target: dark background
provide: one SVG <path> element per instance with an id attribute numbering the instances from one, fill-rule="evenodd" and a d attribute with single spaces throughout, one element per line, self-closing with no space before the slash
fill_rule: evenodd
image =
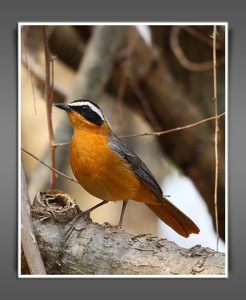
<path id="1" fill-rule="evenodd" d="M 243 136 L 245 120 L 246 104 L 244 92 L 246 63 L 245 56 L 246 50 L 244 16 L 245 9 L 243 4 L 238 5 L 235 1 L 230 4 L 224 3 L 220 5 L 207 1 L 201 4 L 196 1 L 188 1 L 181 3 L 174 1 L 168 4 L 151 2 L 147 5 L 130 2 L 103 1 L 98 3 L 91 1 L 87 3 L 71 1 L 65 4 L 49 2 L 48 6 L 43 3 L 24 1 L 17 3 L 9 1 L 1 9 L 0 15 L 1 53 L 1 78 L 0 82 L 1 100 L 0 118 L 1 148 L 0 162 L 1 178 L 0 182 L 1 198 L 1 224 L 0 228 L 1 270 L 0 284 L 1 288 L 1 298 L 6 299 L 59 299 L 73 298 L 78 297 L 88 299 L 156 299 L 160 298 L 173 299 L 187 298 L 192 299 L 242 299 L 245 295 L 245 248 L 246 243 L 245 232 L 245 222 L 246 200 L 242 197 L 245 184 L 244 163 L 243 156 L 246 140 Z M 35 22 L 52 21 L 70 22 L 101 21 L 153 21 L 157 22 L 200 21 L 225 21 L 229 23 L 229 118 L 229 229 L 229 279 L 80 279 L 62 280 L 56 279 L 44 279 L 26 280 L 17 278 L 17 193 L 18 187 L 17 172 L 17 134 L 18 130 L 17 117 L 18 113 L 17 56 L 17 23 L 25 21 Z"/>

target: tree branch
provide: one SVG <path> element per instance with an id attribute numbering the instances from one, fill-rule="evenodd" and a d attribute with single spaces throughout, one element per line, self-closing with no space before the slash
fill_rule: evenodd
<path id="1" fill-rule="evenodd" d="M 160 136 L 164 134 L 166 134 L 182 130 L 190 128 L 201 124 L 208 121 L 213 120 L 217 118 L 219 119 L 221 117 L 225 115 L 225 113 L 221 113 L 220 115 L 210 117 L 194 123 L 184 126 L 171 129 L 163 131 L 157 132 L 151 132 L 147 133 L 137 134 L 123 136 L 120 138 L 126 138 L 137 137 L 153 135 Z"/>
<path id="2" fill-rule="evenodd" d="M 52 98 L 52 91 L 51 82 L 53 82 L 53 78 L 51 81 L 51 77 L 50 64 L 51 60 L 48 41 L 47 37 L 46 26 L 42 26 L 42 31 L 44 48 L 45 62 L 45 97 L 44 95 L 46 106 L 47 119 L 49 138 L 49 144 L 50 160 L 50 164 L 53 169 L 55 166 L 55 147 L 53 146 L 54 142 L 54 136 L 52 122 L 52 107 L 53 103 Z M 51 168 L 50 175 L 50 185 L 53 189 L 55 185 L 55 174 L 53 170 Z"/>
<path id="3" fill-rule="evenodd" d="M 214 94 L 213 98 L 214 102 L 215 118 L 215 131 L 214 136 L 215 166 L 215 175 L 214 196 L 215 216 L 215 226 L 217 238 L 217 248 L 218 250 L 219 236 L 218 213 L 218 199 L 217 201 L 218 195 L 218 168 L 219 164 L 218 149 L 218 133 L 219 129 L 218 120 L 218 115 L 217 94 L 217 70 L 216 45 L 216 41 L 217 29 L 214 25 L 213 34 L 213 72 L 214 90 Z"/>
<path id="4" fill-rule="evenodd" d="M 56 174 L 58 174 L 75 183 L 79 183 L 77 181 L 63 173 L 56 169 L 48 165 L 42 161 L 37 157 L 28 151 L 22 148 L 21 149 L 21 150 L 29 155 L 38 161 L 45 166 L 51 170 Z"/>
<path id="5" fill-rule="evenodd" d="M 38 193 L 35 199 L 32 210 L 33 219 L 36 237 L 44 260 L 45 261 L 48 274 L 95 275 L 183 275 L 225 275 L 225 256 L 211 249 L 198 246 L 188 249 L 181 248 L 174 243 L 148 234 L 133 235 L 111 225 L 104 226 L 94 223 L 82 212 L 78 208 L 75 202 L 70 196 L 59 191 L 49 191 Z"/>
<path id="6" fill-rule="evenodd" d="M 22 246 L 27 262 L 31 274 L 41 275 L 45 275 L 46 273 L 44 266 L 35 237 L 31 215 L 30 202 L 28 193 L 27 189 L 26 178 L 24 172 L 23 166 L 21 164 L 21 242 Z"/>

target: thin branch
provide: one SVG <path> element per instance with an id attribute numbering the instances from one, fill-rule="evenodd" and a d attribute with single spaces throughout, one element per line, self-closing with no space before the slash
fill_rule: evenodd
<path id="1" fill-rule="evenodd" d="M 50 66 L 51 59 L 50 54 L 48 42 L 46 28 L 45 26 L 42 26 L 43 42 L 44 46 L 45 64 L 45 75 L 46 73 L 45 82 L 45 96 L 44 96 L 46 104 L 47 120 L 49 136 L 50 150 L 50 163 L 52 168 L 56 167 L 55 166 L 55 148 L 53 147 L 54 141 L 54 136 L 52 122 L 52 93 L 51 82 L 53 82 L 53 80 L 50 75 L 51 75 Z M 54 171 L 51 170 L 50 175 L 50 184 L 53 189 L 55 185 L 55 175 Z"/>
<path id="2" fill-rule="evenodd" d="M 67 141 L 69 142 L 65 142 L 55 143 L 54 142 L 53 147 L 57 147 L 69 145 L 71 142 L 72 141 Z"/>
<path id="3" fill-rule="evenodd" d="M 26 179 L 23 167 L 21 164 L 21 242 L 22 246 L 27 262 L 31 274 L 40 275 L 45 275 L 46 272 L 41 255 L 39 251 L 39 248 L 36 241 L 31 215 L 30 201 L 28 193 Z"/>
<path id="4" fill-rule="evenodd" d="M 28 151 L 22 148 L 21 149 L 21 150 L 29 155 L 35 159 L 48 168 L 53 171 L 53 172 L 58 174 L 73 182 L 78 183 L 77 181 L 63 173 L 52 167 L 48 165 L 42 161 L 34 155 Z"/>
<path id="5" fill-rule="evenodd" d="M 153 135 L 158 136 L 165 134 L 182 130 L 186 129 L 199 125 L 208 121 L 213 120 L 217 118 L 218 119 L 223 116 L 225 115 L 225 113 L 221 113 L 220 115 L 210 117 L 202 120 L 185 126 L 179 127 L 173 129 L 165 130 L 167 131 L 154 132 L 139 134 L 135 134 L 131 135 L 121 136 L 121 138 L 128 138 L 137 137 Z"/>
<path id="6" fill-rule="evenodd" d="M 121 136 L 121 138 L 128 138 L 146 136 L 152 135 L 159 136 L 165 134 L 190 128 L 198 125 L 208 121 L 216 119 L 216 117 L 214 116 L 213 116 L 191 124 L 181 127 L 179 127 L 172 129 L 164 131 L 158 132 L 154 132 L 139 134 L 135 134 L 131 135 Z M 53 167 L 48 165 L 42 161 L 34 155 L 28 151 L 22 148 L 21 149 L 22 151 L 28 154 L 41 163 L 47 167 L 51 170 L 60 175 L 76 183 L 78 183 L 78 182 L 70 177 L 59 171 Z M 63 142 L 65 143 L 60 143 L 54 144 L 54 147 L 67 145 L 71 142 Z M 224 113 L 219 114 L 221 115 L 217 115 L 217 120 L 218 119 L 226 114 Z"/>
<path id="7" fill-rule="evenodd" d="M 160 136 L 160 135 L 169 133 L 186 129 L 193 127 L 208 121 L 216 119 L 216 117 L 214 116 L 202 120 L 195 123 L 190 124 L 182 127 L 178 127 L 173 129 L 168 130 L 159 132 L 152 132 L 148 133 L 138 134 L 131 135 L 121 136 L 121 138 L 128 138 L 146 136 L 153 135 Z M 21 148 L 22 151 L 28 154 L 41 163 L 47 167 L 51 170 L 60 175 L 76 183 L 78 183 L 77 181 L 68 176 L 54 168 L 48 165 L 42 161 L 34 155 L 28 151 L 23 148 Z M 62 143 L 54 144 L 54 146 L 63 146 L 68 144 L 71 142 L 66 142 Z M 221 115 L 217 115 L 217 119 L 218 119 L 226 114 L 224 113 L 219 114 Z"/>
<path id="8" fill-rule="evenodd" d="M 218 158 L 218 133 L 219 129 L 218 124 L 218 115 L 217 94 L 217 71 L 216 66 L 217 68 L 216 51 L 216 43 L 217 27 L 215 24 L 213 31 L 213 75 L 214 93 L 213 98 L 214 102 L 215 116 L 215 134 L 214 138 L 215 156 L 215 176 L 214 197 L 215 217 L 215 219 L 217 242 L 216 248 L 218 252 L 219 235 L 218 216 L 218 205 L 217 201 L 218 187 L 218 167 L 219 163 Z"/>
<path id="9" fill-rule="evenodd" d="M 56 56 L 52 56 L 50 57 L 51 69 L 51 85 L 50 83 L 51 87 L 50 100 L 50 105 L 51 107 L 53 103 L 52 98 L 53 100 L 54 88 L 54 61 L 56 58 Z M 53 129 L 52 132 L 53 134 Z M 53 141 L 54 143 L 54 140 Z"/>

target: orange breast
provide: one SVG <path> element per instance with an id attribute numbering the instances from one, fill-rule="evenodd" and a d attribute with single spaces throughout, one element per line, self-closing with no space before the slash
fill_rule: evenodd
<path id="1" fill-rule="evenodd" d="M 124 163 L 123 159 L 115 153 L 108 147 L 106 139 L 104 135 L 89 131 L 83 130 L 83 132 L 75 132 L 72 141 L 70 151 L 70 162 L 72 170 L 76 178 L 83 188 L 93 195 L 103 200 L 114 201 L 128 199 L 133 199 L 139 189 L 140 183 L 139 181 L 129 168 Z"/>
<path id="2" fill-rule="evenodd" d="M 72 140 L 70 150 L 70 162 L 73 173 L 78 181 L 85 190 L 94 196 L 104 200 L 111 201 L 126 200 L 130 199 L 146 203 L 158 203 L 154 194 L 134 173 L 123 159 L 119 155 L 109 148 L 107 143 L 107 139 L 104 134 L 84 127 L 83 130 L 75 130 Z"/>

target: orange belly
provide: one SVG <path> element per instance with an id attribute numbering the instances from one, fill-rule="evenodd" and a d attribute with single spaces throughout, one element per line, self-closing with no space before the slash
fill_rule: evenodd
<path id="1" fill-rule="evenodd" d="M 85 190 L 94 196 L 103 200 L 111 201 L 126 200 L 131 199 L 137 201 L 148 203 L 158 203 L 155 196 L 151 190 L 143 183 L 138 178 L 120 156 L 109 148 L 105 136 L 95 133 L 83 131 L 83 135 L 75 132 L 72 141 L 70 151 L 70 162 L 73 173 L 80 184 Z"/>

